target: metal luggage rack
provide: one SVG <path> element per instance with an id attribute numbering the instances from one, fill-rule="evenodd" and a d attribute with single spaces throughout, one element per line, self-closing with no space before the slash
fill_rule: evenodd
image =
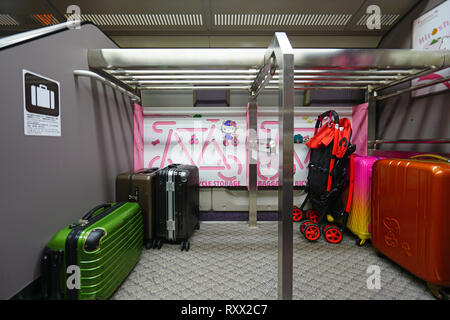
<path id="1" fill-rule="evenodd" d="M 137 93 L 141 90 L 173 90 L 224 89 L 252 91 L 256 78 L 263 71 L 265 49 L 95 49 L 88 52 L 89 68 Z M 294 61 L 293 90 L 329 89 L 348 89 L 372 91 L 376 92 L 442 69 L 448 66 L 450 55 L 447 51 L 431 51 L 396 49 L 293 49 Z M 274 68 L 270 80 L 264 88 L 268 90 L 279 90 L 280 71 L 278 68 Z M 405 90 L 413 90 L 449 80 L 446 78 Z M 385 100 L 389 96 L 377 96 L 377 100 Z"/>
<path id="2" fill-rule="evenodd" d="M 278 118 L 279 122 L 279 185 L 278 212 L 279 216 L 278 229 L 279 238 L 278 245 L 278 298 L 283 299 L 292 299 L 293 268 L 293 223 L 292 218 L 293 196 L 293 124 L 294 94 L 295 90 L 340 90 L 344 89 L 364 90 L 369 107 L 369 125 L 368 132 L 369 140 L 375 145 L 384 142 L 375 139 L 376 102 L 394 96 L 449 80 L 449 77 L 404 89 L 396 90 L 395 86 L 450 66 L 450 51 L 430 51 L 395 49 L 293 49 L 285 33 L 276 33 L 268 49 L 94 49 L 88 50 L 88 61 L 90 69 L 99 75 L 98 79 L 113 86 L 119 86 L 136 96 L 140 96 L 140 90 L 180 90 L 219 89 L 244 90 L 248 92 L 249 129 L 249 151 L 256 145 L 257 113 L 257 99 L 262 90 L 278 90 L 280 97 Z M 249 226 L 256 226 L 256 166 L 257 160 L 249 156 Z M 88 74 L 75 70 L 76 75 L 88 76 Z"/>

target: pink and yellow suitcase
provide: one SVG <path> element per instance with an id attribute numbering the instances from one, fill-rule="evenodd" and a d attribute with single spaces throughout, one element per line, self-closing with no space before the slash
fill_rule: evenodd
<path id="1" fill-rule="evenodd" d="M 372 173 L 372 169 L 374 162 L 384 157 L 380 157 L 366 156 L 355 154 L 353 158 L 354 172 L 354 186 L 352 204 L 347 224 L 347 228 L 358 237 L 357 245 L 362 246 L 369 239 L 371 239 L 371 195 Z"/>

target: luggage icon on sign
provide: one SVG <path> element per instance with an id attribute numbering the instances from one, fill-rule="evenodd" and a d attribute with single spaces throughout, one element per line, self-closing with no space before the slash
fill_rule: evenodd
<path id="1" fill-rule="evenodd" d="M 55 93 L 52 91 L 47 89 L 47 86 L 42 84 L 37 85 L 39 86 L 31 85 L 31 104 L 37 107 L 39 107 L 51 109 L 55 109 Z"/>

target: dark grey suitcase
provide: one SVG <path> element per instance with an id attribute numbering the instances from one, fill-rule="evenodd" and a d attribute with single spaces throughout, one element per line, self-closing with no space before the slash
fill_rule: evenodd
<path id="1" fill-rule="evenodd" d="M 199 228 L 199 171 L 196 166 L 180 164 L 173 164 L 159 170 L 156 175 L 154 184 L 155 212 L 155 236 L 157 240 L 157 247 L 161 248 L 163 242 L 176 243 L 181 243 L 181 250 L 189 251 L 190 245 L 189 239 L 195 230 Z"/>

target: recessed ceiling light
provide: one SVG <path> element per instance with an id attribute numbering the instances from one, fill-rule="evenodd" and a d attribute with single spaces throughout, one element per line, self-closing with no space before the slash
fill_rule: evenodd
<path id="1" fill-rule="evenodd" d="M 202 14 L 81 14 L 80 19 L 82 21 L 89 21 L 102 26 L 144 26 L 148 25 L 159 26 L 199 26 L 203 25 Z M 70 15 L 65 15 L 67 19 Z"/>
<path id="2" fill-rule="evenodd" d="M 19 21 L 18 23 L 11 15 L 7 14 L 0 14 L 0 25 L 5 26 L 12 26 L 19 25 Z"/>
<path id="3" fill-rule="evenodd" d="M 214 14 L 214 24 L 218 26 L 242 25 L 259 26 L 343 26 L 347 24 L 352 16 L 351 14 Z"/>

